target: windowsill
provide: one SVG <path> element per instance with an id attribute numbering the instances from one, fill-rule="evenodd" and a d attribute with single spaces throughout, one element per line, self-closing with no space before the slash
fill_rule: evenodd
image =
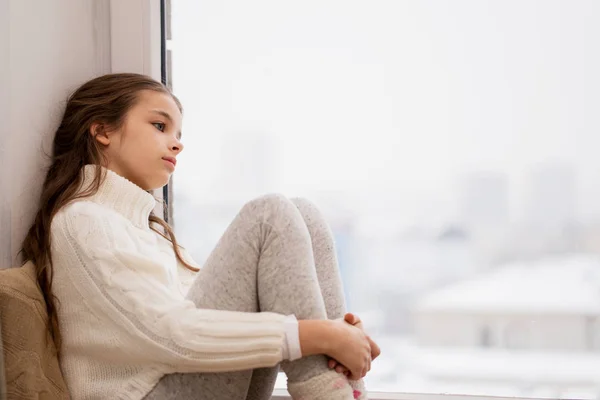
<path id="1" fill-rule="evenodd" d="M 522 397 L 500 397 L 476 395 L 441 394 L 409 393 L 369 392 L 369 400 L 508 400 L 527 399 Z M 292 400 L 286 389 L 275 389 L 273 393 L 272 400 Z"/>

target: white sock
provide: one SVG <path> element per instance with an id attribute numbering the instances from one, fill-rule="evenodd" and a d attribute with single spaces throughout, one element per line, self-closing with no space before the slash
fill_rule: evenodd
<path id="1" fill-rule="evenodd" d="M 362 379 L 358 380 L 350 380 L 348 381 L 353 390 L 353 393 L 354 399 L 359 400 L 368 400 L 367 392 L 365 386 L 364 381 L 365 380 Z"/>
<path id="2" fill-rule="evenodd" d="M 332 370 L 323 373 L 303 382 L 288 382 L 288 390 L 293 400 L 355 400 L 353 390 L 345 376 Z"/>

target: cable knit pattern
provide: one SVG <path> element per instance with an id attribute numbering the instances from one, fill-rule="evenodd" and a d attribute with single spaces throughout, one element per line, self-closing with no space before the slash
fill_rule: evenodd
<path id="1" fill-rule="evenodd" d="M 54 268 L 53 290 L 60 303 L 58 315 L 62 333 L 61 366 L 71 394 L 75 399 L 142 399 L 164 374 L 176 372 L 221 372 L 273 366 L 282 361 L 285 344 L 285 316 L 273 313 L 245 313 L 199 309 L 190 301 L 185 299 L 185 287 L 180 283 L 183 276 L 189 277 L 175 257 L 171 243 L 148 228 L 148 216 L 155 204 L 153 196 L 117 174 L 107 170 L 106 178 L 95 195 L 74 201 L 59 211 L 52 221 L 51 239 Z M 96 168 L 88 165 L 83 170 L 83 190 L 92 181 Z"/>

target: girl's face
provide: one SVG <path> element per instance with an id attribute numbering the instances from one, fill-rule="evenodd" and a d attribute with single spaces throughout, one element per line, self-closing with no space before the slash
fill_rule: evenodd
<path id="1" fill-rule="evenodd" d="M 157 189 L 167 184 L 171 175 L 175 171 L 176 157 L 184 149 L 181 140 L 181 131 L 182 115 L 173 98 L 169 94 L 146 90 L 138 93 L 138 103 L 127 113 L 123 126 L 117 130 L 105 132 L 93 125 L 91 131 L 97 141 L 101 144 L 108 161 L 106 167 L 134 183 L 145 190 Z"/>

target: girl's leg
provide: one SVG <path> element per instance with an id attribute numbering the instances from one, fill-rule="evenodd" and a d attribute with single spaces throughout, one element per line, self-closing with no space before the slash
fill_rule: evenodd
<path id="1" fill-rule="evenodd" d="M 328 319 L 334 319 L 343 318 L 346 312 L 346 307 L 343 288 L 336 252 L 333 234 L 330 228 L 322 214 L 314 204 L 308 200 L 303 198 L 295 198 L 290 200 L 295 204 L 303 218 L 310 234 L 316 269 L 317 276 L 324 301 Z"/>
<path id="2" fill-rule="evenodd" d="M 310 234 L 317 276 L 328 319 L 334 319 L 343 318 L 346 312 L 346 307 L 342 282 L 336 252 L 333 234 L 323 215 L 313 203 L 303 198 L 294 198 L 290 200 L 297 206 Z M 254 370 L 247 399 L 252 400 L 266 399 L 271 393 L 268 388 L 273 386 L 278 372 L 278 367 Z M 363 400 L 367 398 L 362 380 L 349 382 L 354 390 L 355 398 Z"/>
<path id="3" fill-rule="evenodd" d="M 319 211 L 312 203 L 305 199 L 299 198 L 290 199 L 299 211 L 309 232 L 315 262 L 316 272 L 328 319 L 342 318 L 345 312 L 345 303 L 341 279 L 339 273 L 332 232 Z M 273 368 L 259 369 L 253 371 L 250 387 L 247 400 L 258 400 L 266 398 L 268 386 L 273 386 L 279 371 L 278 366 Z"/>
<path id="4" fill-rule="evenodd" d="M 252 201 L 244 206 L 227 230 L 199 273 L 188 295 L 198 307 L 247 312 L 270 311 L 287 315 L 294 314 L 299 319 L 325 319 L 327 316 L 316 273 L 310 234 L 300 212 L 290 200 L 281 195 L 268 195 Z M 173 374 L 164 376 L 148 396 L 147 400 L 205 398 L 210 399 L 245 399 L 249 388 L 252 371 L 213 374 L 207 373 Z M 352 389 L 338 373 L 328 370 L 326 356 L 313 356 L 290 362 L 284 362 L 282 366 L 288 377 L 288 385 L 292 396 L 316 400 L 352 399 Z"/>
<path id="5" fill-rule="evenodd" d="M 328 319 L 334 319 L 343 318 L 346 313 L 346 307 L 343 287 L 336 253 L 334 237 L 332 232 L 323 215 L 313 203 L 303 198 L 291 199 L 299 210 L 307 226 L 311 236 L 317 274 L 322 294 L 325 304 Z M 358 381 L 348 381 L 353 389 L 354 399 L 367 400 L 367 393 L 364 384 L 362 379 Z"/>

